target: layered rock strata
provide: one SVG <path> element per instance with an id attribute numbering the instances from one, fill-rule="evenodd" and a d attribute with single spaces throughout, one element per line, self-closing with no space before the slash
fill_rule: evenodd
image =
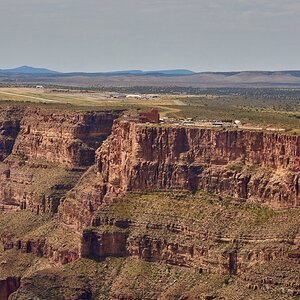
<path id="1" fill-rule="evenodd" d="M 12 249 L 19 250 L 23 253 L 32 253 L 39 257 L 45 257 L 51 262 L 57 265 L 60 265 L 72 262 L 79 258 L 79 249 L 77 248 L 69 249 L 71 248 L 65 248 L 61 245 L 56 246 L 48 242 L 45 238 L 25 240 L 21 240 L 13 241 L 9 238 L 2 236 L 0 239 L 4 247 L 4 251 Z"/>
<path id="2" fill-rule="evenodd" d="M 81 246 L 80 253 L 81 257 L 87 257 L 92 255 L 101 257 L 110 256 L 127 256 L 126 245 L 127 236 L 126 232 L 122 232 L 119 230 L 112 231 L 108 230 L 103 230 L 103 227 L 100 231 L 98 230 L 88 229 L 84 230 L 82 235 L 81 242 Z"/>
<path id="3" fill-rule="evenodd" d="M 3 124 L 3 137 L 10 133 L 11 144 L 2 144 L 3 161 L 0 166 L 0 211 L 12 212 L 18 209 L 31 210 L 36 214 L 51 215 L 59 213 L 60 222 L 35 228 L 29 223 L 27 233 L 11 234 L 2 233 L 0 238 L 5 252 L 15 251 L 47 258 L 57 266 L 71 262 L 81 257 L 107 256 L 132 258 L 153 263 L 157 262 L 195 270 L 199 273 L 241 276 L 250 288 L 267 283 L 273 284 L 270 278 L 261 278 L 257 282 L 248 275 L 260 265 L 269 265 L 282 260 L 286 266 L 296 264 L 300 258 L 299 245 L 299 223 L 296 219 L 300 204 L 299 195 L 300 148 L 299 136 L 250 131 L 224 130 L 137 124 L 120 121 L 115 122 L 111 135 L 95 153 L 95 150 L 110 133 L 112 124 L 117 115 L 106 113 L 68 112 L 51 112 L 32 108 L 26 110 L 17 123 Z M 294 294 L 298 295 L 298 279 L 291 286 Z M 163 202 L 168 196 L 161 191 L 171 191 L 170 200 Z M 8 290 L 8 282 L 2 282 L 2 291 Z M 294 208 L 278 213 L 271 209 Z M 198 195 L 198 190 L 207 191 L 203 197 Z M 123 196 L 131 194 L 132 198 L 126 200 Z M 89 165 L 90 169 L 81 176 Z"/>
<path id="4" fill-rule="evenodd" d="M 79 229 L 85 226 L 89 226 L 94 212 L 105 203 L 110 203 L 128 191 L 148 192 L 174 189 L 203 190 L 233 197 L 273 208 L 294 208 L 300 205 L 299 189 L 300 153 L 300 137 L 296 136 L 262 132 L 229 130 L 207 129 L 187 127 L 180 127 L 144 125 L 121 121 L 115 123 L 112 134 L 96 152 L 96 174 L 90 184 L 86 183 L 84 189 L 79 185 L 74 190 L 71 197 L 66 201 L 63 210 L 63 220 L 69 224 L 75 224 Z"/>
<path id="5" fill-rule="evenodd" d="M 9 107 L 5 107 L 0 109 L 0 161 L 3 161 L 12 151 L 15 141 L 16 138 L 20 130 L 20 123 L 22 116 L 23 110 L 19 108 Z"/>
<path id="6" fill-rule="evenodd" d="M 37 108 L 28 108 L 21 111 L 12 108 L 1 111 L 0 127 L 2 125 L 2 134 L 0 138 L 0 159 L 6 157 L 5 161 L 0 165 L 0 211 L 10 212 L 20 208 L 28 209 L 37 213 L 43 213 L 47 212 L 56 213 L 62 196 L 73 187 L 75 182 L 83 171 L 85 166 L 93 164 L 95 151 L 112 131 L 113 120 L 119 117 L 118 113 L 102 112 L 61 112 Z M 3 143 L 2 136 L 6 138 Z"/>
<path id="7" fill-rule="evenodd" d="M 48 111 L 35 108 L 26 110 L 20 125 L 21 129 L 14 146 L 12 154 L 21 154 L 29 158 L 39 158 L 54 162 L 76 166 L 91 165 L 94 161 L 94 150 L 99 147 L 103 141 L 110 134 L 114 119 L 118 118 L 117 114 L 102 112 L 95 113 L 87 112 L 65 112 L 61 113 L 57 112 L 52 113 Z"/>
<path id="8" fill-rule="evenodd" d="M 264 211 L 257 208 L 248 208 L 247 204 L 243 204 L 235 214 L 230 212 L 237 209 L 233 207 L 224 208 L 222 204 L 216 200 L 210 205 L 214 207 L 212 211 L 207 205 L 203 204 L 201 209 L 209 211 L 206 217 L 200 215 L 196 218 L 197 214 L 188 216 L 188 209 L 184 215 L 176 216 L 173 209 L 165 210 L 156 208 L 155 201 L 159 200 L 159 196 L 151 195 L 147 204 L 137 200 L 133 200 L 133 213 L 128 212 L 126 217 L 118 217 L 125 205 L 132 208 L 126 200 L 120 200 L 113 205 L 109 205 L 102 209 L 93 220 L 93 227 L 84 230 L 81 242 L 81 256 L 85 257 L 90 255 L 103 256 L 129 256 L 152 262 L 161 262 L 182 267 L 195 268 L 204 273 L 215 274 L 233 275 L 245 273 L 258 264 L 282 259 L 295 262 L 300 259 L 299 236 L 299 223 L 294 219 L 297 213 L 287 215 L 268 217 L 261 224 L 257 224 L 252 214 L 257 209 L 258 216 Z M 286 222 L 286 227 L 279 230 L 273 228 L 274 224 L 281 221 Z M 196 200 L 187 206 L 195 207 L 200 200 Z M 164 205 L 169 207 L 171 200 Z M 246 214 L 245 209 L 252 211 Z M 215 219 L 216 213 L 220 216 Z M 177 206 L 176 200 L 173 206 Z M 161 197 L 166 197 L 162 193 Z M 255 228 L 253 233 L 251 228 Z"/>
<path id="9" fill-rule="evenodd" d="M 57 213 L 61 198 L 73 187 L 83 172 L 79 170 L 66 170 L 62 167 L 45 162 L 41 164 L 32 164 L 29 162 L 24 162 L 23 166 L 18 165 L 10 166 L 5 163 L 0 163 L 0 176 L 1 180 L 0 185 L 0 210 L 7 212 L 12 212 L 19 209 L 32 211 L 38 214 L 49 213 Z"/>
<path id="10" fill-rule="evenodd" d="M 111 137 L 97 152 L 96 160 L 98 171 L 103 177 L 107 187 L 107 192 L 119 194 L 128 190 L 137 191 L 144 191 L 163 190 L 175 188 L 195 190 L 203 189 L 211 192 L 220 193 L 261 203 L 275 208 L 286 207 L 296 207 L 300 205 L 299 192 L 300 148 L 300 136 L 293 136 L 262 132 L 242 131 L 227 131 L 182 127 L 166 127 L 144 126 L 125 122 L 116 124 Z"/>

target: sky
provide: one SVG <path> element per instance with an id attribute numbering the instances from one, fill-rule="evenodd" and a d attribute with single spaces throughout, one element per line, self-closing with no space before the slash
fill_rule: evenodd
<path id="1" fill-rule="evenodd" d="M 80 71 L 85 72 L 99 72 L 136 69 L 147 70 L 174 69 L 183 68 L 199 72 L 210 71 L 271 70 L 291 70 L 300 69 L 300 0 L 123 0 L 0 0 L 0 69 L 17 67 L 24 65 L 47 68 L 64 72 Z"/>

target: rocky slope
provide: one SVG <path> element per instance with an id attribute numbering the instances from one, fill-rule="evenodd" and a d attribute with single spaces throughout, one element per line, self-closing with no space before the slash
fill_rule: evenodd
<path id="1" fill-rule="evenodd" d="M 177 193 L 129 194 L 121 200 L 102 208 L 95 216 L 92 227 L 86 229 L 82 232 L 80 240 L 71 230 L 52 220 L 51 216 L 39 215 L 24 211 L 0 217 L 0 235 L 8 237 L 3 243 L 6 251 L 0 252 L 0 274 L 5 276 L 4 281 L 9 277 L 21 277 L 21 287 L 16 293 L 11 295 L 11 299 L 27 299 L 31 297 L 38 297 L 42 299 L 82 299 L 85 294 L 87 299 L 144 299 L 176 299 L 176 292 L 191 299 L 201 299 L 207 296 L 214 296 L 218 299 L 296 299 L 299 294 L 299 262 L 300 254 L 298 209 L 277 212 L 225 198 L 221 200 L 216 196 L 203 193 Z M 35 257 L 39 259 L 46 258 L 57 267 L 38 263 Z M 21 273 L 30 265 L 34 270 Z M 78 254 L 68 261 L 72 252 Z M 22 228 L 17 226 L 23 224 Z"/>
<path id="2" fill-rule="evenodd" d="M 131 123 L 114 120 L 118 114 L 100 112 L 56 111 L 37 108 L 26 108 L 15 113 L 12 108 L 1 114 L 16 123 L 2 122 L 0 176 L 0 223 L 0 294 L 3 299 L 27 299 L 37 297 L 41 299 L 292 299 L 300 295 L 299 261 L 300 255 L 299 188 L 300 154 L 300 140 L 298 136 L 262 132 L 163 126 Z M 8 139 L 12 144 L 5 144 Z"/>
<path id="3" fill-rule="evenodd" d="M 217 196 L 201 193 L 178 193 L 130 194 L 113 204 L 106 206 L 99 210 L 93 220 L 93 227 L 84 230 L 81 242 L 81 256 L 93 255 L 104 256 L 108 255 L 131 256 L 149 261 L 159 261 L 174 265 L 188 267 L 196 267 L 204 273 L 243 274 L 256 264 L 266 261 L 272 261 L 281 258 L 296 260 L 300 258 L 299 239 L 300 224 L 297 218 L 299 211 L 284 211 L 275 213 L 271 210 L 228 199 L 221 199 Z M 277 222 L 282 224 L 280 228 L 276 228 Z M 112 246 L 114 250 L 110 250 Z"/>
<path id="4" fill-rule="evenodd" d="M 18 211 L 12 215 L 8 213 L 0 217 L 0 239 L 4 253 L 13 249 L 21 253 L 30 253 L 38 257 L 46 257 L 52 264 L 59 265 L 74 261 L 79 258 L 79 250 L 80 236 L 72 231 L 71 229 L 63 227 L 56 218 L 49 214 L 37 215 L 28 211 Z M 23 226 L 20 228 L 20 223 Z"/>

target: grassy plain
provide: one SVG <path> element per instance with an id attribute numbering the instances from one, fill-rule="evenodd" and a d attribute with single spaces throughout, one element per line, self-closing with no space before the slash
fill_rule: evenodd
<path id="1" fill-rule="evenodd" d="M 51 88 L 40 89 L 19 87 L 12 87 L 10 88 L 0 88 L 0 100 L 18 103 L 20 105 L 26 103 L 29 105 L 36 104 L 72 108 L 82 108 L 94 110 L 103 109 L 128 109 L 133 108 L 144 111 L 155 107 L 160 110 L 161 117 L 169 117 L 198 120 L 239 120 L 249 126 L 254 126 L 290 129 L 292 133 L 296 134 L 300 133 L 300 91 L 296 90 L 282 89 L 217 89 L 189 90 L 187 87 L 187 92 L 196 92 L 192 94 L 172 92 L 172 90 L 164 90 L 156 97 L 152 97 L 147 88 L 144 92 L 141 88 L 135 91 L 134 89 L 126 90 L 107 90 L 61 88 L 57 89 Z M 126 98 L 126 94 L 135 92 L 144 95 L 143 99 Z M 114 98 L 112 95 L 119 92 L 119 97 Z"/>

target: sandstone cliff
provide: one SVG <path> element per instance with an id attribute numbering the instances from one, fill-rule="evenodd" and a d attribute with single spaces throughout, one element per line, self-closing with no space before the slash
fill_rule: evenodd
<path id="1" fill-rule="evenodd" d="M 24 110 L 20 108 L 10 107 L 4 107 L 0 109 L 0 161 L 3 161 L 11 152 L 13 148 L 15 141 L 20 129 L 20 122 L 22 117 L 23 111 Z"/>
<path id="2" fill-rule="evenodd" d="M 17 278 L 9 277 L 4 280 L 0 280 L 0 299 L 6 300 L 7 298 L 8 300 L 9 295 L 17 290 L 20 286 L 20 278 Z"/>
<path id="3" fill-rule="evenodd" d="M 19 287 L 20 281 L 13 282 L 10 278 L 21 278 L 21 287 L 10 299 L 26 299 L 30 297 L 52 295 L 49 299 L 56 299 L 55 288 L 71 299 L 92 298 L 100 294 L 112 299 L 173 299 L 177 294 L 192 300 L 195 294 L 216 299 L 214 283 L 206 290 L 208 280 L 217 281 L 219 299 L 248 299 L 255 289 L 257 299 L 272 299 L 280 294 L 282 299 L 299 295 L 299 278 L 291 278 L 285 272 L 297 272 L 300 255 L 299 191 L 300 151 L 300 136 L 250 131 L 208 129 L 137 124 L 114 120 L 118 114 L 98 112 L 47 111 L 43 109 L 30 108 L 20 112 L 13 123 L 2 122 L 0 138 L 0 209 L 5 213 L 0 215 L 0 271 L 3 275 L 0 292 L 7 296 Z M 136 273 L 138 266 L 148 266 L 152 271 Z M 18 258 L 10 273 L 9 266 L 18 254 L 25 262 Z M 156 277 L 151 277 L 154 266 L 159 266 L 156 272 L 164 272 Z M 33 265 L 30 277 L 26 271 L 28 265 Z M 143 293 L 154 281 L 153 289 Z M 65 284 L 57 285 L 58 276 Z M 190 278 L 195 278 L 195 285 L 190 285 Z M 43 257 L 51 266 L 41 263 Z M 130 282 L 134 282 L 134 287 L 129 291 Z M 40 288 L 48 282 L 50 287 Z M 230 288 L 235 290 L 232 298 Z M 6 113 L 13 116 L 15 112 Z"/>
<path id="4" fill-rule="evenodd" d="M 79 182 L 66 200 L 62 209 L 62 218 L 66 224 L 72 224 L 79 229 L 85 226 L 90 226 L 93 214 L 104 204 L 111 203 L 117 198 L 123 195 L 128 191 L 149 192 L 173 189 L 203 190 L 233 197 L 273 208 L 283 208 L 296 207 L 300 206 L 299 189 L 300 151 L 300 136 L 283 135 L 272 133 L 248 131 L 227 131 L 186 127 L 176 127 L 144 125 L 120 121 L 116 123 L 110 136 L 96 152 L 96 173 L 86 177 L 84 183 Z"/>
<path id="5" fill-rule="evenodd" d="M 81 256 L 94 255 L 102 256 L 111 255 L 130 256 L 153 262 L 158 261 L 174 265 L 188 267 L 196 267 L 204 273 L 243 274 L 258 263 L 272 261 L 281 258 L 294 260 L 300 258 L 299 243 L 299 236 L 300 224 L 298 220 L 298 210 L 284 211 L 276 213 L 271 210 L 254 205 L 226 199 L 204 193 L 193 193 L 185 192 L 181 193 L 177 192 L 170 193 L 155 193 L 146 194 L 131 193 L 114 203 L 103 207 L 95 215 L 92 222 L 93 227 L 85 230 L 81 242 Z M 280 228 L 276 224 L 281 224 Z"/>
<path id="6" fill-rule="evenodd" d="M 103 141 L 110 134 L 114 118 L 118 118 L 117 114 L 98 112 L 99 113 L 83 112 L 65 112 L 61 113 L 57 112 L 52 113 L 48 111 L 35 108 L 27 109 L 22 120 L 20 125 L 21 129 L 14 146 L 12 153 L 24 155 L 29 158 L 41 158 L 50 161 L 80 166 L 85 165 L 91 165 L 94 161 L 94 150 L 100 146 Z"/>
<path id="7" fill-rule="evenodd" d="M 0 133 L 0 158 L 6 158 L 0 165 L 0 211 L 13 211 L 17 209 L 28 209 L 38 213 L 43 213 L 47 212 L 56 213 L 61 199 L 74 185 L 84 171 L 85 167 L 94 163 L 95 150 L 100 146 L 104 139 L 110 134 L 114 119 L 118 117 L 119 113 L 103 112 L 90 112 L 50 110 L 38 108 L 29 108 L 23 109 L 7 108 L 1 110 L 0 124 L 2 128 L 2 136 Z"/>
<path id="8" fill-rule="evenodd" d="M 225 194 L 250 201 L 261 203 L 275 208 L 286 207 L 296 207 L 300 205 L 299 190 L 300 150 L 300 137 L 263 132 L 243 131 L 223 131 L 219 130 L 181 127 L 166 127 L 146 126 L 130 123 L 122 122 L 115 125 L 112 134 L 104 145 L 98 149 L 96 156 L 97 170 L 102 176 L 107 188 L 107 194 L 119 194 L 128 191 L 147 191 L 173 189 L 205 190 L 216 193 Z"/>

